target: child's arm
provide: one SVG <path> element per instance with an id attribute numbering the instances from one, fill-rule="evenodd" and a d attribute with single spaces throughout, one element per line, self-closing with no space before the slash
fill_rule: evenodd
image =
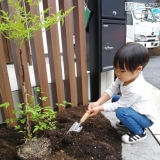
<path id="1" fill-rule="evenodd" d="M 93 108 L 101 105 L 110 99 L 110 97 L 108 93 L 104 92 L 100 98 L 95 102 L 90 103 L 88 107 L 89 112 L 92 108 Z"/>
<path id="2" fill-rule="evenodd" d="M 88 109 L 90 115 L 88 116 L 93 116 L 99 113 L 99 112 L 104 110 L 104 107 L 101 105 L 110 99 L 110 97 L 108 93 L 104 92 L 100 98 L 95 102 L 89 104 Z"/>
<path id="3" fill-rule="evenodd" d="M 100 105 L 101 105 L 107 101 L 111 98 L 107 92 L 104 92 L 101 97 L 97 100 L 97 104 Z"/>
<path id="4" fill-rule="evenodd" d="M 117 78 L 116 81 L 110 85 L 110 86 L 102 95 L 99 99 L 95 102 L 90 103 L 88 107 L 88 111 L 90 112 L 90 116 L 92 116 L 98 114 L 98 112 L 103 111 L 104 109 L 103 105 L 101 104 L 103 104 L 111 98 L 111 96 L 112 96 L 117 93 L 119 92 L 119 81 Z"/>
<path id="5" fill-rule="evenodd" d="M 120 82 L 117 78 L 110 86 L 109 88 L 104 91 L 108 93 L 110 97 L 113 97 L 114 95 L 119 93 L 120 91 Z"/>

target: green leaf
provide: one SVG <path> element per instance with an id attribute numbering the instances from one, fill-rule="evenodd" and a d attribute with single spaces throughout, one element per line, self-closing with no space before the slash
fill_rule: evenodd
<path id="1" fill-rule="evenodd" d="M 25 103 L 18 103 L 17 106 L 18 108 L 22 109 L 22 108 L 24 104 Z"/>
<path id="2" fill-rule="evenodd" d="M 34 133 L 39 130 L 39 126 L 35 126 L 33 132 Z"/>
<path id="3" fill-rule="evenodd" d="M 47 101 L 45 100 L 49 97 L 40 97 L 38 98 L 42 100 L 43 101 Z"/>
<path id="4" fill-rule="evenodd" d="M 20 129 L 20 125 L 16 125 L 18 126 L 14 126 L 16 130 L 19 130 Z"/>
<path id="5" fill-rule="evenodd" d="M 13 115 L 14 114 L 18 113 L 17 110 L 12 110 Z"/>
<path id="6" fill-rule="evenodd" d="M 21 124 L 25 124 L 26 122 L 26 118 L 23 118 L 19 120 Z"/>
<path id="7" fill-rule="evenodd" d="M 10 121 L 11 120 L 7 119 L 6 118 L 5 123 L 10 123 Z"/>
<path id="8" fill-rule="evenodd" d="M 40 92 L 41 91 L 40 87 L 37 87 L 33 89 L 37 92 Z"/>
<path id="9" fill-rule="evenodd" d="M 56 106 L 61 106 L 65 107 L 65 105 L 64 104 L 60 104 L 56 103 Z"/>
<path id="10" fill-rule="evenodd" d="M 33 113 L 31 114 L 36 115 L 36 113 L 33 109 L 29 109 L 25 112 L 28 114 L 29 113 Z"/>
<path id="11" fill-rule="evenodd" d="M 33 104 L 35 100 L 34 96 L 30 96 L 32 97 L 30 99 Z"/>
<path id="12" fill-rule="evenodd" d="M 10 104 L 8 103 L 10 102 L 6 102 L 2 104 L 0 104 L 0 107 L 3 107 L 8 108 Z"/>
<path id="13" fill-rule="evenodd" d="M 66 105 L 69 104 L 69 105 L 73 105 L 75 104 L 65 101 L 62 102 Z"/>
<path id="14" fill-rule="evenodd" d="M 10 123 L 12 123 L 16 121 L 12 118 L 10 118 Z"/>

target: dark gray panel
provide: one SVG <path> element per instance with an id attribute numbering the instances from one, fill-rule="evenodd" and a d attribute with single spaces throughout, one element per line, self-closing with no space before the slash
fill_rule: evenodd
<path id="1" fill-rule="evenodd" d="M 101 70 L 102 72 L 113 69 L 113 62 L 114 56 L 118 49 L 125 44 L 126 37 L 125 36 L 126 29 L 124 28 L 126 27 L 125 24 L 108 23 L 104 21 L 102 21 L 102 43 L 101 50 L 102 48 L 101 63 Z"/>
<path id="2" fill-rule="evenodd" d="M 106 18 L 119 19 L 125 19 L 125 0 L 101 0 L 101 14 L 102 18 Z"/>

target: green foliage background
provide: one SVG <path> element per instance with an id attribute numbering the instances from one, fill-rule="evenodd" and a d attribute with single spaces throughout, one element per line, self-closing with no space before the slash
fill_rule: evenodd
<path id="1" fill-rule="evenodd" d="M 37 14 L 32 15 L 30 11 L 28 12 L 26 11 L 26 7 L 23 6 L 23 0 L 18 0 L 17 2 L 14 0 L 7 0 L 9 6 L 13 7 L 14 11 L 14 13 L 9 14 L 9 13 L 3 10 L 0 10 L 0 33 L 4 35 L 4 37 L 13 41 L 21 48 L 25 41 L 27 41 L 32 38 L 42 30 L 42 28 L 48 29 L 55 24 L 56 24 L 60 21 L 61 21 L 63 25 L 64 21 L 64 18 L 71 12 L 74 7 L 71 8 L 65 12 L 61 12 L 63 11 L 61 10 L 56 14 L 51 14 L 50 16 L 44 17 L 44 14 L 48 13 L 50 9 L 50 8 L 45 9 L 44 11 L 39 14 L 41 15 L 35 15 Z M 33 2 L 33 0 L 26 0 L 27 3 L 32 7 L 38 7 L 38 5 L 41 0 L 38 0 Z"/>

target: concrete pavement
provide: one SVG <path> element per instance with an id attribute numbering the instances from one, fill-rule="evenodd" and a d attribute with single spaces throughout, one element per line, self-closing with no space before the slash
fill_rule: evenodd
<path id="1" fill-rule="evenodd" d="M 143 71 L 144 79 L 145 77 L 146 81 L 153 85 L 157 88 L 160 89 L 160 56 L 151 56 L 149 60 L 149 62 L 146 66 Z"/>

